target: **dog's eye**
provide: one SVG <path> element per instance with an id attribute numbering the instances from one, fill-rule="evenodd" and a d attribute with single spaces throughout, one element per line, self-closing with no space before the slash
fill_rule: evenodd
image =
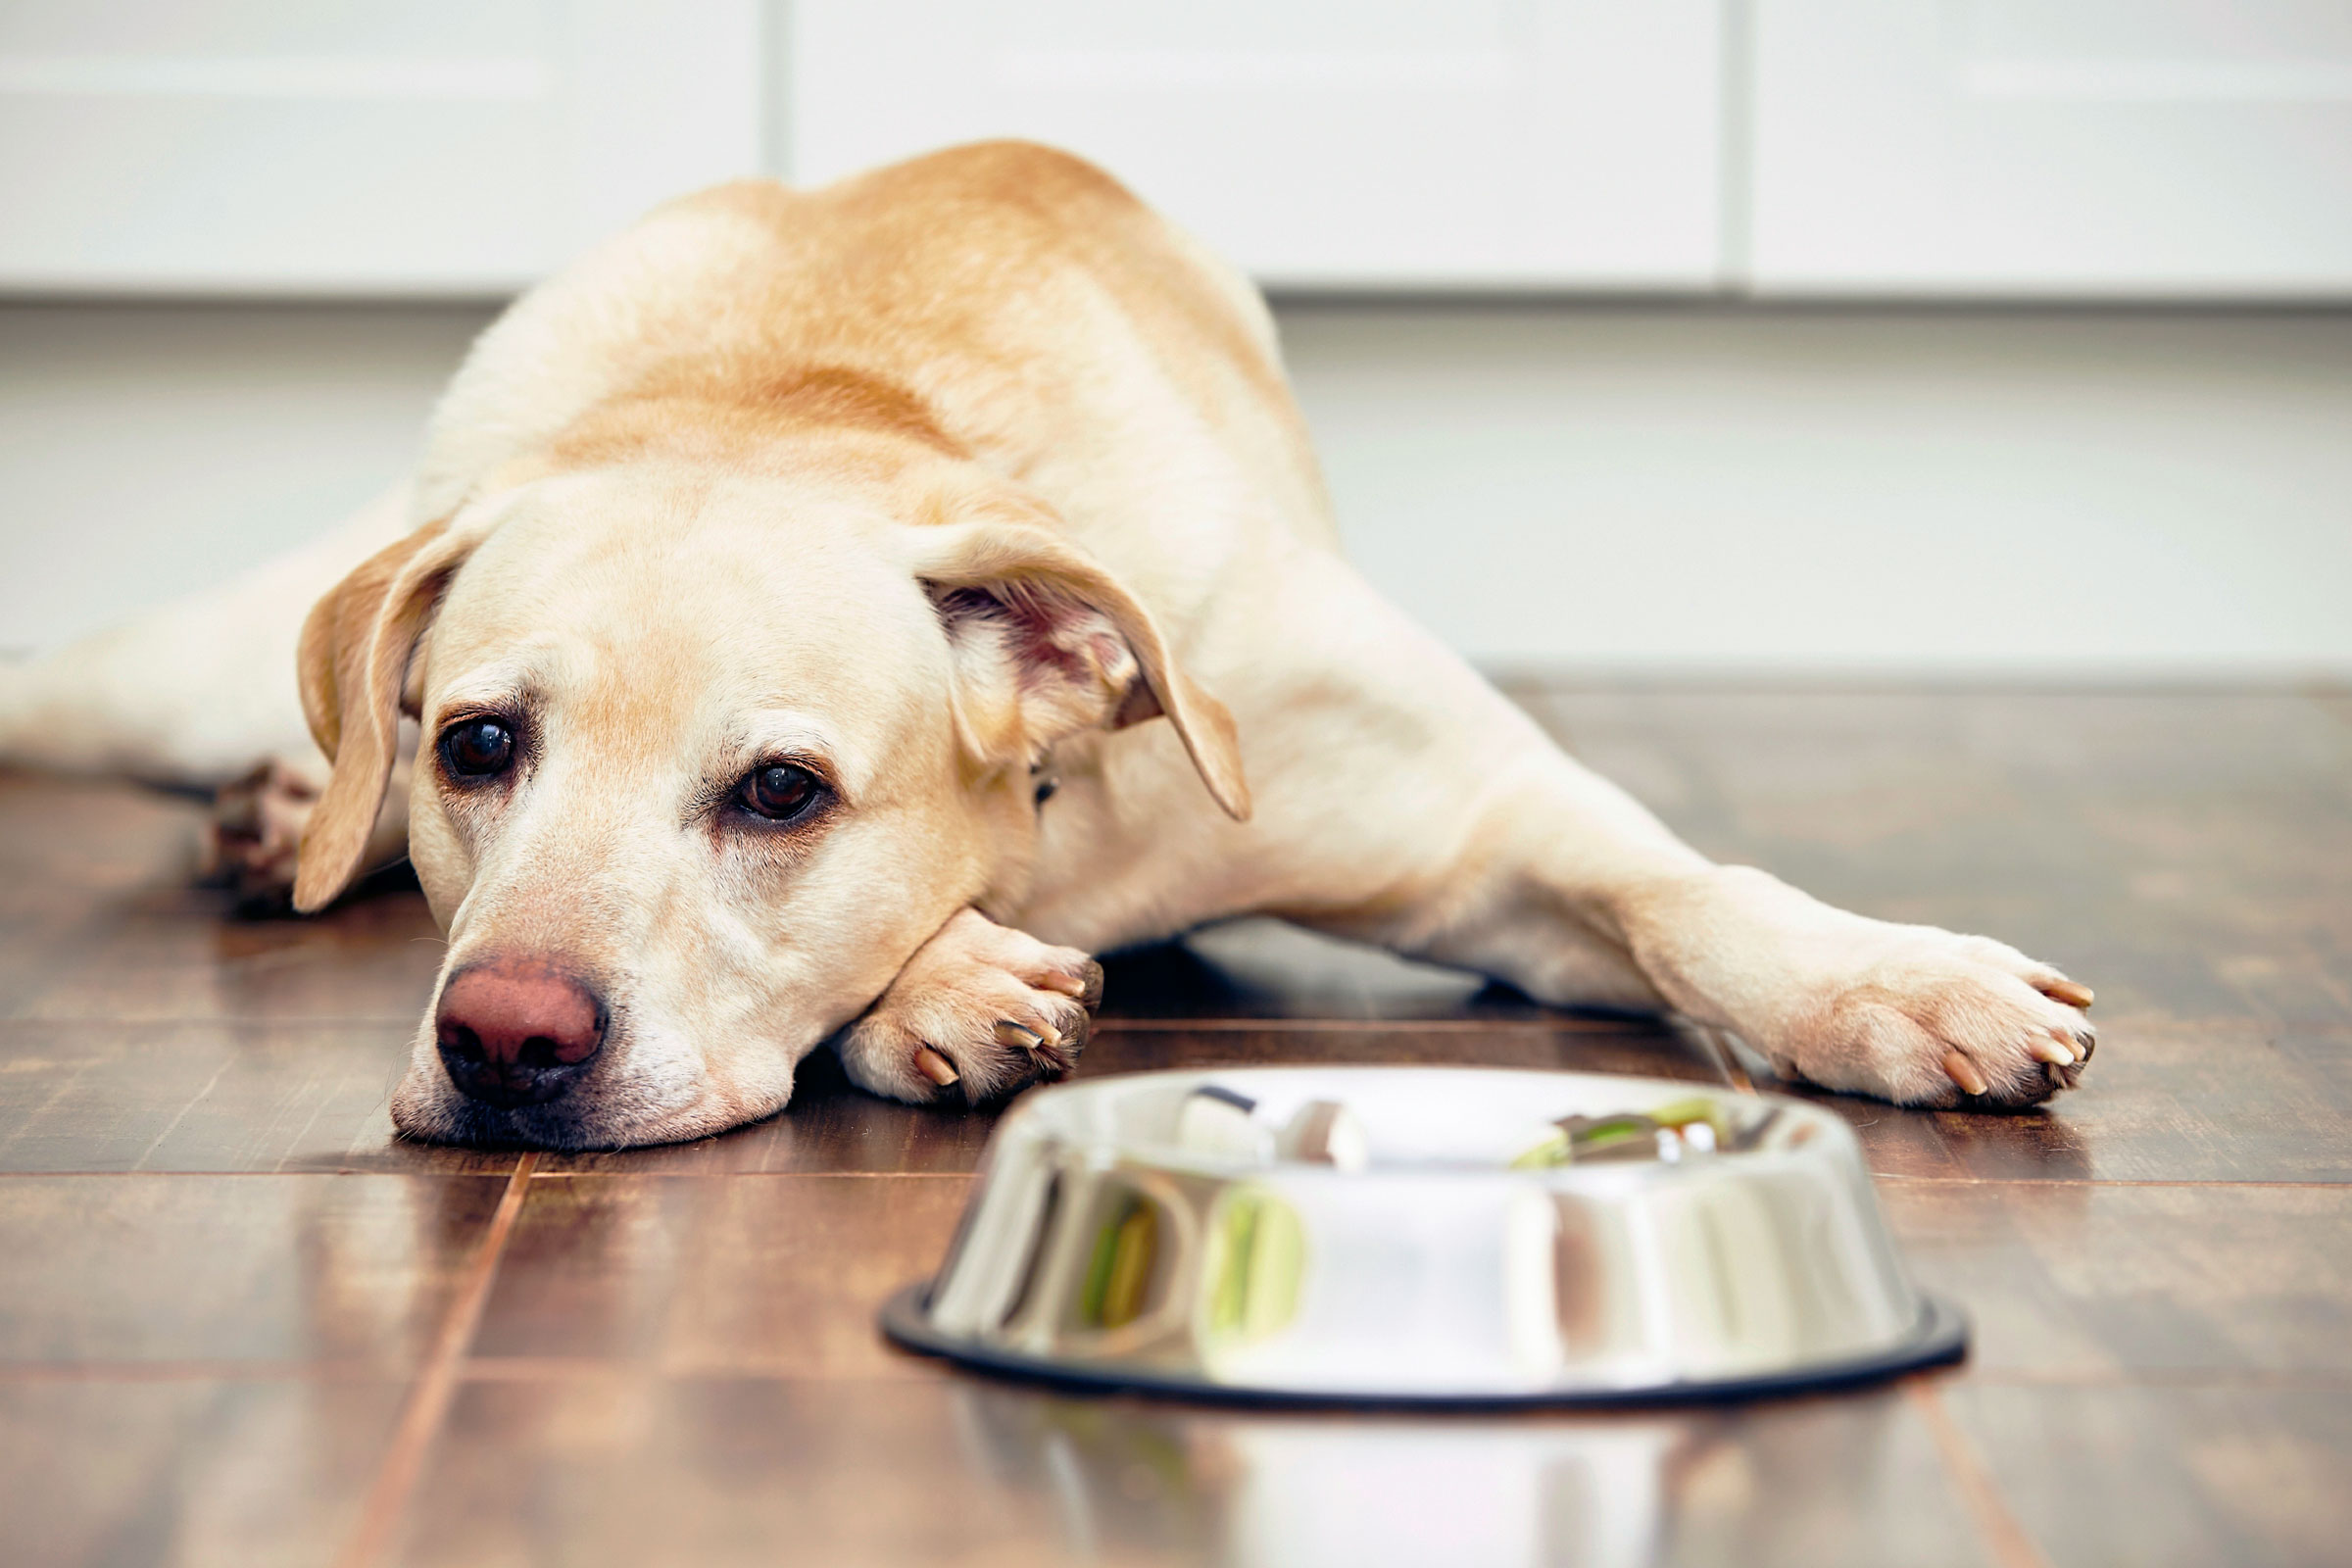
<path id="1" fill-rule="evenodd" d="M 439 743 L 439 753 L 448 771 L 458 778 L 479 779 L 504 772 L 511 764 L 514 749 L 514 734 L 505 723 L 493 718 L 475 718 L 457 723 L 444 732 Z"/>
<path id="2" fill-rule="evenodd" d="M 791 821 L 807 813 L 819 799 L 823 787 L 810 772 L 791 764 L 770 764 L 753 770 L 738 788 L 735 798 L 748 809 L 763 817 L 783 821 Z"/>

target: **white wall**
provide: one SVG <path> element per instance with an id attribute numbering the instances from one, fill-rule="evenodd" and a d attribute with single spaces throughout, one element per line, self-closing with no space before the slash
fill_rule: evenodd
<path id="1" fill-rule="evenodd" d="M 0 649 L 43 644 L 95 627 L 258 562 L 332 522 L 399 476 L 413 453 L 433 398 L 491 311 L 486 307 L 60 305 L 0 305 Z"/>
<path id="2" fill-rule="evenodd" d="M 2352 672 L 2352 314 L 1790 310 L 1741 306 L 1298 305 L 1282 310 L 1288 351 L 1355 556 L 1377 582 L 1473 655 L 1497 663 L 2068 673 Z M 435 391 L 489 312 L 471 307 L 22 305 L 0 309 L 0 647 L 51 642 L 235 570 L 334 518 L 398 473 Z"/>
<path id="3" fill-rule="evenodd" d="M 1408 310 L 1297 307 L 1284 319 L 1293 370 L 1325 458 L 1344 529 L 1359 564 L 1452 642 L 1482 660 L 1639 667 L 1743 666 L 2279 673 L 2352 669 L 2352 313 L 2204 315 L 2038 311 L 1456 306 Z"/>

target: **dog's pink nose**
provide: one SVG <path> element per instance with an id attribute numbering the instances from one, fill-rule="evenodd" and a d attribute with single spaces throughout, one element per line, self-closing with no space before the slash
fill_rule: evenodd
<path id="1" fill-rule="evenodd" d="M 445 983 L 436 1015 L 437 1046 L 453 1083 L 467 1096 L 502 1106 L 544 1102 L 562 1095 L 582 1074 L 602 1046 L 608 1016 L 603 1003 L 587 986 L 540 958 L 495 958 L 467 966 Z"/>

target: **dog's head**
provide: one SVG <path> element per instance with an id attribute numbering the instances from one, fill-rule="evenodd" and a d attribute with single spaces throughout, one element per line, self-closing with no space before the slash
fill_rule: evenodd
<path id="1" fill-rule="evenodd" d="M 535 479 L 465 507 L 363 564 L 310 614 L 300 655 L 305 710 L 334 772 L 302 843 L 296 905 L 319 908 L 355 876 L 392 770 L 403 711 L 421 726 L 410 807 L 411 858 L 450 947 L 393 1114 L 404 1131 L 434 1139 L 579 1147 L 669 1141 L 722 1130 L 782 1106 L 799 1058 L 873 1002 L 915 949 L 965 904 L 1018 895 L 1038 831 L 1030 768 L 1056 741 L 1166 715 L 1215 800 L 1238 816 L 1248 808 L 1230 718 L 1176 669 L 1149 613 L 1098 562 L 1060 539 L 1030 499 L 950 468 L 886 485 L 823 472 L 724 478 L 636 466 Z"/>

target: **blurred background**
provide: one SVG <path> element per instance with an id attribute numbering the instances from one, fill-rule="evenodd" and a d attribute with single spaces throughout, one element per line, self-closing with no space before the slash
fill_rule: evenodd
<path id="1" fill-rule="evenodd" d="M 0 649 L 47 645 L 232 573 L 328 526 L 403 471 L 434 393 L 502 300 L 662 197 L 749 172 L 812 182 L 959 139 L 1023 134 L 1090 155 L 1250 270 L 1269 288 L 1353 556 L 1382 587 L 1489 667 L 2224 679 L 2352 675 L 2352 4 L 2339 0 L 0 0 Z"/>

